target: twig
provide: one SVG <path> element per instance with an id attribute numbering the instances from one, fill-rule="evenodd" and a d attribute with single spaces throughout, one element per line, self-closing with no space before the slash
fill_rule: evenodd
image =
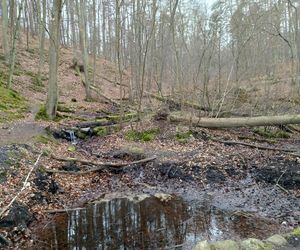
<path id="1" fill-rule="evenodd" d="M 45 213 L 51 213 L 49 214 L 56 213 L 63 213 L 75 211 L 85 210 L 85 208 L 68 208 L 64 209 L 60 209 L 48 210 L 44 210 Z"/>
<path id="2" fill-rule="evenodd" d="M 0 220 L 4 215 L 9 209 L 14 202 L 28 186 L 28 182 L 29 178 L 31 175 L 31 174 L 37 165 L 40 159 L 43 154 L 44 153 L 40 153 L 36 161 L 30 170 L 25 180 L 21 189 L 15 196 L 11 201 L 4 209 L 4 210 L 1 211 L 0 216 Z"/>
<path id="3" fill-rule="evenodd" d="M 210 138 L 214 141 L 225 144 L 226 145 L 240 145 L 263 150 L 281 151 L 282 152 L 288 153 L 295 156 L 300 156 L 298 153 L 297 155 L 297 151 L 292 149 L 288 149 L 273 147 L 265 146 L 254 144 L 247 143 L 243 142 L 231 141 L 225 141 L 214 138 Z"/>
<path id="4" fill-rule="evenodd" d="M 114 170 L 118 170 L 118 169 L 133 165 L 144 163 L 152 161 L 156 159 L 156 156 L 148 158 L 146 158 L 141 160 L 135 161 L 128 163 L 103 163 L 95 162 L 84 160 L 80 160 L 73 158 L 66 159 L 62 158 L 59 158 L 55 157 L 54 159 L 61 161 L 75 161 L 88 165 L 92 165 L 97 166 L 97 167 L 89 169 L 85 171 L 77 171 L 79 172 L 71 171 L 51 170 L 46 170 L 46 172 L 51 173 L 67 174 L 76 175 L 80 175 L 98 171 L 106 168 Z"/>
<path id="5" fill-rule="evenodd" d="M 288 193 L 290 192 L 277 183 L 275 186 L 276 186 L 286 193 Z"/>
<path id="6" fill-rule="evenodd" d="M 288 190 L 287 190 L 280 185 L 279 182 L 283 176 L 286 172 L 288 170 L 283 171 L 283 172 L 278 179 L 275 186 L 279 187 L 280 189 L 287 193 L 289 193 Z"/>

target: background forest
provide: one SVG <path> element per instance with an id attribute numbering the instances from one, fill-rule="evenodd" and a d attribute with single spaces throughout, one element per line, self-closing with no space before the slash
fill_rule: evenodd
<path id="1" fill-rule="evenodd" d="M 39 73 L 47 59 L 44 51 L 49 37 L 53 41 L 57 38 L 61 46 L 73 48 L 74 62 L 89 70 L 84 70 L 84 82 L 86 90 L 86 99 L 90 99 L 93 86 L 101 89 L 101 84 L 95 76 L 96 60 L 102 58 L 116 63 L 118 71 L 113 80 L 121 85 L 123 80 L 129 88 L 120 90 L 119 98 L 127 97 L 131 100 L 139 103 L 145 93 L 150 91 L 161 96 L 170 97 L 181 103 L 185 100 L 201 106 L 205 110 L 210 111 L 209 115 L 218 115 L 219 111 L 224 109 L 233 111 L 241 106 L 250 114 L 257 112 L 264 114 L 286 112 L 286 110 L 274 109 L 277 100 L 281 98 L 298 102 L 300 63 L 300 53 L 299 0 L 270 0 L 250 1 L 240 0 L 216 1 L 208 7 L 204 1 L 174 0 L 170 1 L 120 0 L 113 1 L 101 0 L 30 1 L 26 0 L 8 1 L 2 0 L 3 49 L 7 62 L 15 60 L 15 48 L 18 43 L 26 43 L 27 50 L 31 49 L 30 37 L 39 40 Z M 50 32 L 53 26 L 58 26 L 56 37 Z M 25 36 L 19 36 L 19 31 L 24 31 Z M 249 106 L 248 100 L 249 96 L 253 97 Z M 8 86 L 12 85 L 10 76 L 8 82 Z M 56 12 L 61 15 L 56 19 Z M 123 77 L 127 74 L 129 78 Z"/>

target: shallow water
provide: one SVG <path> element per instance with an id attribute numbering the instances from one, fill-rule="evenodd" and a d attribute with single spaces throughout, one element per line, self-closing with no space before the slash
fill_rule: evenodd
<path id="1" fill-rule="evenodd" d="M 129 198 L 113 198 L 109 200 L 105 200 L 97 204 L 89 205 L 86 209 L 74 211 L 58 215 L 55 219 L 55 223 L 51 225 L 37 237 L 40 243 L 38 249 L 143 249 L 191 249 L 198 242 L 202 240 L 206 240 L 210 241 L 230 238 L 237 239 L 242 239 L 248 237 L 264 238 L 279 230 L 279 225 L 265 219 L 259 219 L 250 214 L 234 212 L 222 211 L 215 208 L 200 201 L 186 202 L 179 197 L 158 198 L 154 196 L 138 196 Z"/>

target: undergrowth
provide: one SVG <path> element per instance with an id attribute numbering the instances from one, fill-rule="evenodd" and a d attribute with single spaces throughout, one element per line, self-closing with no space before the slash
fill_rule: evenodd
<path id="1" fill-rule="evenodd" d="M 126 133 L 126 139 L 128 140 L 135 141 L 139 141 L 146 142 L 154 140 L 156 135 L 159 133 L 159 129 L 158 128 L 154 128 L 152 129 L 142 131 L 132 130 L 131 130 Z"/>
<path id="2" fill-rule="evenodd" d="M 254 133 L 255 133 L 265 138 L 270 138 L 268 139 L 277 138 L 283 138 L 285 139 L 290 138 L 290 134 L 287 132 L 277 128 L 275 129 L 273 129 L 265 127 L 254 128 Z"/>
<path id="3" fill-rule="evenodd" d="M 47 114 L 46 106 L 44 105 L 42 105 L 39 110 L 35 116 L 35 120 L 49 120 L 49 118 Z"/>
<path id="4" fill-rule="evenodd" d="M 24 113 L 27 111 L 28 107 L 25 99 L 21 96 L 16 91 L 9 89 L 5 88 L 0 82 L 0 122 L 5 122 L 13 120 L 22 118 L 24 117 Z"/>
<path id="5" fill-rule="evenodd" d="M 187 143 L 192 137 L 193 139 L 193 133 L 189 130 L 184 132 L 178 131 L 176 131 L 176 139 L 177 141 L 183 143 Z"/>

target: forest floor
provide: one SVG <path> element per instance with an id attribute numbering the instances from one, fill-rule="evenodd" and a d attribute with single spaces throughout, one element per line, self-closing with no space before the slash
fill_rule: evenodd
<path id="1" fill-rule="evenodd" d="M 26 177 L 32 168 L 39 155 L 43 153 L 29 179 L 29 183 L 17 198 L 17 202 L 28 209 L 31 215 L 26 218 L 22 218 L 21 222 L 31 222 L 30 227 L 22 230 L 9 219 L 6 226 L 0 223 L 0 233 L 3 237 L 19 247 L 35 242 L 37 231 L 54 217 L 53 211 L 63 209 L 82 207 L 88 202 L 111 192 L 153 194 L 158 192 L 178 195 L 190 200 L 209 195 L 210 202 L 218 208 L 233 211 L 241 211 L 267 219 L 280 225 L 280 231 L 287 231 L 300 226 L 300 155 L 280 150 L 261 149 L 237 144 L 231 145 L 225 141 L 243 142 L 249 144 L 298 152 L 300 145 L 300 133 L 295 130 L 282 133 L 276 126 L 265 130 L 248 128 L 212 130 L 191 128 L 167 121 L 155 121 L 152 116 L 146 116 L 140 123 L 132 120 L 123 123 L 121 127 L 94 136 L 86 135 L 73 141 L 53 136 L 52 131 L 64 131 L 86 121 L 95 121 L 96 117 L 119 114 L 119 108 L 95 94 L 96 101 L 87 103 L 84 99 L 84 90 L 79 77 L 71 68 L 71 52 L 63 48 L 59 74 L 61 114 L 66 116 L 58 122 L 35 120 L 41 104 L 45 102 L 46 92 L 46 68 L 44 73 L 45 78 L 41 86 L 35 83 L 37 60 L 31 52 L 25 51 L 21 56 L 18 74 L 14 76 L 14 89 L 26 99 L 27 110 L 16 120 L 7 115 L 13 110 L 0 108 L 3 119 L 0 124 L 0 208 L 4 209 L 22 188 Z M 96 78 L 103 94 L 109 98 L 117 100 L 119 93 L 119 87 L 104 79 L 114 79 L 116 73 L 114 65 L 102 59 L 99 63 Z M 94 163 L 108 163 L 121 164 L 123 167 L 103 168 L 97 171 L 86 173 Z M 156 157 L 145 163 L 130 164 L 133 162 Z M 89 161 L 89 165 L 73 159 L 74 158 Z"/>

